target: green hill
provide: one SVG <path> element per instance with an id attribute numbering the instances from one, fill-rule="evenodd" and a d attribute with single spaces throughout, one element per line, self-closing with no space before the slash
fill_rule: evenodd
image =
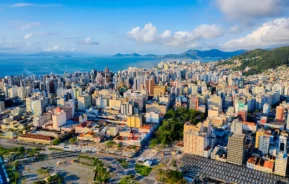
<path id="1" fill-rule="evenodd" d="M 151 58 L 170 59 L 206 59 L 204 58 L 211 59 L 224 59 L 232 57 L 240 54 L 246 52 L 243 50 L 239 50 L 231 52 L 226 52 L 215 49 L 210 50 L 203 51 L 197 50 L 189 50 L 185 52 L 179 54 L 175 54 L 157 55 L 151 54 L 141 55 L 137 53 L 129 54 L 124 54 L 118 53 L 118 54 L 111 56 L 114 57 L 142 57 Z"/>
<path id="2" fill-rule="evenodd" d="M 289 46 L 284 46 L 286 47 L 282 47 L 276 48 L 272 50 L 268 50 L 258 49 L 246 52 L 237 56 L 231 58 L 220 63 L 219 65 L 226 64 L 233 64 L 233 61 L 239 59 L 241 63 L 241 65 L 233 68 L 233 70 L 244 70 L 247 66 L 251 68 L 248 72 L 245 72 L 245 75 L 250 75 L 263 72 L 264 71 L 270 68 L 274 68 L 273 69 L 282 65 L 288 65 L 289 63 Z"/>

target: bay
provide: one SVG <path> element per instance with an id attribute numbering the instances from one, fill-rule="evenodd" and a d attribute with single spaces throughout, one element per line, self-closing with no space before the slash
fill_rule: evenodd
<path id="1" fill-rule="evenodd" d="M 72 73 L 76 71 L 84 72 L 88 72 L 93 69 L 100 70 L 104 70 L 107 66 L 111 71 L 115 72 L 121 70 L 129 68 L 127 67 L 150 68 L 156 66 L 160 62 L 165 60 L 161 59 L 151 58 L 119 57 L 98 57 L 94 56 L 68 57 L 48 57 L 26 56 L 24 57 L 0 57 L 0 76 L 23 75 L 21 74 L 30 75 L 34 74 L 37 75 L 42 75 L 51 73 L 58 74 L 62 74 L 65 72 Z"/>

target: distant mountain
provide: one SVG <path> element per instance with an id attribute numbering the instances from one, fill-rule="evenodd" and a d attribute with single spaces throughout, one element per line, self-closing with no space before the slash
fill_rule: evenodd
<path id="1" fill-rule="evenodd" d="M 289 46 L 283 46 L 285 47 L 281 47 L 269 50 L 261 49 L 257 49 L 249 51 L 248 51 L 237 56 L 231 58 L 224 61 L 222 61 L 217 65 L 230 64 L 233 66 L 233 70 L 242 70 L 244 71 L 249 66 L 250 70 L 245 72 L 244 75 L 249 75 L 253 74 L 260 73 L 270 68 L 275 68 L 284 65 L 289 65 Z M 240 63 L 238 66 L 234 66 L 235 65 L 234 61 L 239 59 Z"/>
<path id="2" fill-rule="evenodd" d="M 127 54 L 123 54 L 119 53 L 112 56 L 113 57 L 142 57 L 144 56 L 137 53 Z"/>
<path id="3" fill-rule="evenodd" d="M 226 52 L 215 49 L 211 49 L 213 50 L 202 51 L 198 50 L 189 50 L 183 53 L 179 54 L 175 54 L 159 55 L 149 54 L 145 55 L 141 55 L 136 53 L 130 54 L 122 54 L 118 53 L 118 54 L 111 56 L 114 57 L 145 57 L 152 58 L 171 59 L 196 59 L 209 58 L 220 59 L 224 59 L 235 56 L 241 54 L 245 52 L 244 50 L 240 50 L 232 52 Z"/>
<path id="4" fill-rule="evenodd" d="M 232 52 L 226 52 L 215 49 L 211 49 L 213 50 L 202 51 L 198 50 L 189 50 L 183 53 L 179 54 L 174 54 L 164 55 L 163 58 L 178 59 L 199 59 L 206 58 L 223 59 L 227 58 L 241 54 L 245 52 L 244 50 L 240 50 Z"/>

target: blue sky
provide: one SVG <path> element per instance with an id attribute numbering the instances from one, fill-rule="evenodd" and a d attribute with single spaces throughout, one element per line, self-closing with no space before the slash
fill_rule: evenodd
<path id="1" fill-rule="evenodd" d="M 103 1 L 97 0 L 14 0 L 1 0 L 0 7 L 0 52 L 5 53 L 13 52 L 18 53 L 53 52 L 78 52 L 96 54 L 132 53 L 132 52 L 161 54 L 182 52 L 189 49 L 199 49 L 204 50 L 214 48 L 228 50 L 266 48 L 289 45 L 289 21 L 288 10 L 289 4 L 287 0 L 107 0 Z"/>

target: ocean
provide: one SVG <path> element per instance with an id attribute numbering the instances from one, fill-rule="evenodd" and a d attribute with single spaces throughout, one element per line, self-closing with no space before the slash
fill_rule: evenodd
<path id="1" fill-rule="evenodd" d="M 72 73 L 76 71 L 85 72 L 91 71 L 93 69 L 100 70 L 104 70 L 105 67 L 107 67 L 112 71 L 117 72 L 115 71 L 126 69 L 129 67 L 150 68 L 156 66 L 160 62 L 169 60 L 150 58 L 146 58 L 120 57 L 122 58 L 114 57 L 94 57 L 90 56 L 84 57 L 58 57 L 56 58 L 52 57 L 48 57 L 28 56 L 26 57 L 0 57 L 0 77 L 7 76 L 24 74 L 29 75 L 35 74 L 36 75 L 42 75 L 51 73 L 58 74 L 64 74 L 64 72 Z"/>

